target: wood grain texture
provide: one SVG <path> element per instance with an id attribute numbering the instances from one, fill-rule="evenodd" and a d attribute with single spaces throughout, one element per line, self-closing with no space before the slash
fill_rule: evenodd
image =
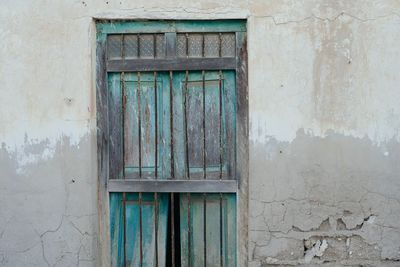
<path id="1" fill-rule="evenodd" d="M 248 128 L 247 54 L 245 24 L 241 21 L 196 22 L 145 22 L 100 22 L 98 26 L 96 88 L 98 138 L 99 208 L 101 266 L 126 266 L 156 266 L 165 266 L 169 196 L 166 192 L 179 192 L 180 197 L 182 266 L 206 265 L 211 266 L 247 266 Z M 105 42 L 107 33 L 166 32 L 166 60 L 112 60 L 105 62 Z M 237 58 L 212 58 L 198 59 L 176 58 L 176 32 L 236 32 Z M 192 181 L 184 181 L 187 165 Z M 185 141 L 185 129 L 188 125 L 188 150 Z M 154 194 L 149 192 L 159 192 L 156 210 Z M 154 181 L 156 160 L 157 164 L 158 181 Z M 154 84 L 154 73 L 146 71 L 157 71 L 157 80 Z M 185 102 L 188 115 L 185 124 Z M 202 181 L 204 168 L 206 172 L 206 179 Z M 120 83 L 123 71 L 124 86 Z M 239 241 L 235 238 L 239 228 Z M 140 71 L 140 95 L 139 84 L 138 71 Z M 219 180 L 221 170 L 223 182 Z M 203 192 L 207 192 L 204 203 Z M 139 204 L 138 195 L 143 196 Z M 204 84 L 202 73 L 205 69 Z M 155 84 L 157 88 L 157 97 L 155 93 Z M 224 99 L 219 101 L 220 94 Z M 126 201 L 121 198 L 126 195 Z"/>
<path id="2" fill-rule="evenodd" d="M 248 136 L 249 123 L 248 92 L 248 67 L 247 62 L 248 58 L 247 53 L 247 40 L 245 32 L 237 33 L 237 54 L 236 83 L 238 95 L 237 106 L 237 129 L 236 174 L 238 181 L 239 188 L 238 191 L 238 205 L 239 215 L 237 223 L 238 234 L 240 238 L 238 241 L 238 261 L 239 259 L 238 266 L 248 266 L 248 192 L 249 154 L 248 149 L 249 145 Z"/>
<path id="3" fill-rule="evenodd" d="M 236 65 L 236 61 L 234 57 L 230 58 L 190 58 L 168 59 L 138 59 L 116 60 L 107 60 L 107 72 L 124 72 L 147 71 L 158 71 L 181 70 L 179 71 L 188 70 L 231 70 L 235 69 Z"/>
<path id="4" fill-rule="evenodd" d="M 122 98 L 121 73 L 112 73 L 108 75 L 108 114 L 109 136 L 109 179 L 123 179 L 123 172 L 122 172 L 124 163 L 123 158 L 123 120 Z"/>
<path id="5" fill-rule="evenodd" d="M 118 193 L 110 193 L 110 216 L 111 222 L 110 226 L 111 242 L 111 266 L 123 267 L 124 266 L 155 266 L 157 254 L 158 266 L 166 266 L 166 258 L 168 207 L 168 194 L 158 194 L 157 199 L 157 218 L 156 215 L 156 206 L 155 198 L 153 193 L 143 193 L 140 202 L 138 193 L 127 193 L 125 202 L 122 201 L 122 194 Z M 142 245 L 142 264 L 140 261 L 140 245 Z M 140 240 L 140 219 L 143 226 L 141 232 L 142 240 Z M 157 228 L 157 243 L 156 240 L 156 226 Z M 126 244 L 123 246 L 125 236 Z M 156 253 L 156 242 L 158 250 Z M 125 222 L 125 227 L 122 226 Z M 126 228 L 126 233 L 123 232 Z"/>
<path id="6" fill-rule="evenodd" d="M 98 21 L 97 25 L 98 33 L 105 34 L 134 33 L 149 33 L 178 32 L 241 32 L 246 31 L 246 23 L 242 20 L 206 20 L 198 21 L 200 20 L 164 21 L 114 21 L 111 23 L 108 21 Z"/>
<path id="7" fill-rule="evenodd" d="M 97 139 L 97 162 L 98 186 L 97 197 L 98 215 L 99 227 L 98 250 L 98 255 L 99 255 L 97 264 L 100 266 L 109 266 L 110 260 L 110 255 L 109 214 L 109 195 L 107 190 L 108 174 L 108 157 L 109 153 L 108 148 L 109 139 L 108 134 L 108 104 L 106 70 L 106 50 L 105 35 L 99 33 L 96 39 L 96 105 L 97 115 L 96 119 L 97 127 L 97 131 L 96 135 Z"/>
<path id="8" fill-rule="evenodd" d="M 221 259 L 220 247 L 222 244 L 222 258 L 223 266 L 236 266 L 236 194 L 223 194 L 222 205 L 222 209 L 220 209 L 220 194 L 206 194 L 205 200 L 207 208 L 204 213 L 204 194 L 190 194 L 190 212 L 188 203 L 189 199 L 187 194 L 180 194 L 180 200 L 181 228 L 180 232 L 181 236 L 181 260 L 182 266 L 219 266 Z M 223 238 L 221 243 L 220 234 L 221 229 Z M 204 237 L 204 229 L 206 229 L 205 238 Z M 221 228 L 220 222 L 224 223 Z M 206 250 L 203 249 L 206 245 Z"/>
<path id="9" fill-rule="evenodd" d="M 120 179 L 116 180 L 110 180 L 108 188 L 109 192 L 220 192 L 224 193 L 229 192 L 237 192 L 237 182 L 234 180 L 224 180 L 222 181 L 216 180 L 157 180 L 143 179 L 139 180 L 133 179 Z"/>

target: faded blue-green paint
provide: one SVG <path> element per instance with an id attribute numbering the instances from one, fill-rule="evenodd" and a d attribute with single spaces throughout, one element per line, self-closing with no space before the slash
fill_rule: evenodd
<path id="1" fill-rule="evenodd" d="M 116 193 L 111 193 L 109 201 L 110 201 L 110 238 L 111 260 L 111 266 L 123 266 L 124 261 L 125 257 L 124 252 L 124 229 L 123 225 L 124 217 L 123 212 L 122 194 Z"/>
<path id="2" fill-rule="evenodd" d="M 180 194 L 181 256 L 182 266 L 192 266 L 204 265 L 204 230 L 206 228 L 207 266 L 217 266 L 221 260 L 220 218 L 222 218 L 222 261 L 224 266 L 236 266 L 236 194 L 206 194 L 206 227 L 204 227 L 204 205 L 203 194 L 191 194 L 190 225 L 188 219 L 188 201 L 187 194 Z M 123 171 L 115 178 L 122 179 L 124 174 L 138 174 L 139 165 L 138 158 L 138 93 L 138 73 L 108 73 L 108 101 L 110 125 L 110 132 L 116 130 L 112 126 L 125 124 L 126 129 L 121 133 L 126 145 L 112 157 L 121 157 L 121 162 L 125 162 Z M 140 266 L 140 254 L 139 193 L 126 193 L 124 201 L 122 193 L 110 193 L 110 226 L 111 248 L 111 266 Z M 224 21 L 183 21 L 177 22 L 165 21 L 159 22 L 149 21 L 97 23 L 97 43 L 104 43 L 108 34 L 122 33 L 169 32 L 241 32 L 246 30 L 245 22 L 236 20 Z M 236 98 L 235 71 L 222 71 L 222 93 L 224 100 L 222 104 L 223 170 L 227 177 L 235 177 L 236 147 Z M 168 179 L 171 175 L 170 83 L 168 72 L 157 72 L 158 150 L 158 179 Z M 154 73 L 142 72 L 140 76 L 140 92 L 142 131 L 142 170 L 149 175 L 154 175 L 155 161 L 155 130 Z M 185 130 L 183 102 L 185 94 L 186 72 L 174 72 L 172 83 L 174 130 L 174 179 L 186 179 L 185 152 L 184 134 Z M 143 266 L 155 266 L 155 201 L 153 193 L 143 193 L 141 213 L 142 217 L 142 230 Z M 157 222 L 158 266 L 165 266 L 166 260 L 168 208 L 169 202 L 168 194 L 158 194 L 158 217 Z M 196 123 L 192 127 L 200 123 L 195 116 L 201 116 L 199 108 L 202 107 L 202 72 L 189 72 L 187 88 L 188 106 L 197 111 L 189 110 L 190 115 Z M 205 74 L 205 94 L 207 114 L 219 111 L 219 87 L 218 83 L 220 72 L 208 70 Z M 193 180 L 202 177 L 202 150 L 192 151 L 194 159 L 199 161 L 188 169 Z M 211 173 L 219 171 L 219 158 L 216 157 L 206 164 L 206 171 Z M 214 139 L 206 145 L 207 153 L 214 154 L 219 150 L 219 140 Z M 206 128 L 216 128 L 216 117 L 206 117 Z M 192 145 L 202 147 L 201 135 Z M 193 231 L 190 240 L 191 248 L 189 252 L 189 228 Z M 206 136 L 214 136 L 220 133 L 208 131 Z M 125 100 L 122 93 L 122 76 L 124 80 Z M 122 102 L 125 101 L 125 112 L 122 117 Z M 220 196 L 222 196 L 222 214 L 220 210 Z M 211 179 L 219 179 L 217 175 Z M 124 241 L 124 228 L 126 232 Z"/>
<path id="3" fill-rule="evenodd" d="M 110 73 L 108 76 L 108 111 L 109 129 L 110 142 L 115 144 L 121 142 L 123 137 L 118 134 L 122 131 L 119 129 L 122 124 L 122 97 L 121 74 L 119 73 Z M 117 164 L 109 164 L 109 173 L 116 175 L 109 179 L 123 179 L 123 172 L 119 172 L 121 163 L 123 162 L 123 151 L 121 146 L 110 152 L 110 157 L 112 157 Z"/>
<path id="4" fill-rule="evenodd" d="M 138 194 L 126 194 L 125 220 L 126 236 L 126 255 L 124 255 L 124 232 L 123 199 L 121 193 L 112 193 L 110 197 L 110 218 L 112 266 L 122 266 L 126 257 L 128 266 L 140 266 L 139 247 L 139 217 Z M 155 109 L 154 100 L 154 73 L 140 73 L 140 92 L 142 131 L 142 171 L 154 175 L 155 124 L 154 113 Z M 170 177 L 171 152 L 170 147 L 170 97 L 169 74 L 160 72 L 157 76 L 159 146 L 158 151 L 159 162 L 158 179 L 166 179 Z M 175 179 L 186 179 L 185 165 L 184 110 L 183 106 L 186 86 L 186 72 L 175 72 L 173 77 L 174 147 Z M 228 170 L 227 161 L 234 157 L 235 147 L 235 106 L 236 100 L 234 71 L 223 71 L 222 76 L 222 93 L 224 98 L 223 105 L 223 138 L 225 150 L 224 154 L 223 172 Z M 124 73 L 126 102 L 125 119 L 125 143 L 132 146 L 130 152 L 137 155 L 139 134 L 137 129 L 139 115 L 137 102 L 138 78 L 138 73 Z M 230 266 L 235 266 L 236 262 L 236 200 L 234 194 L 223 194 L 223 262 Z M 207 194 L 207 201 L 206 231 L 208 251 L 207 264 L 220 263 L 220 229 L 219 194 Z M 154 194 L 143 194 L 142 217 L 142 226 L 143 266 L 154 266 L 155 245 L 154 238 Z M 192 194 L 191 215 L 192 243 L 191 256 L 192 266 L 198 266 L 202 264 L 204 255 L 203 226 L 203 195 Z M 159 197 L 158 244 L 159 266 L 165 266 L 166 244 L 167 239 L 166 230 L 169 198 L 163 195 Z M 202 91 L 203 81 L 201 72 L 189 72 L 188 77 L 187 105 L 192 116 L 197 116 L 202 120 L 201 110 L 194 111 L 189 108 L 194 107 L 196 102 L 202 101 Z M 205 73 L 206 106 L 219 116 L 219 82 L 219 71 L 210 71 Z M 187 199 L 186 194 L 181 194 L 181 238 L 182 260 L 183 266 L 188 266 L 187 235 L 188 226 L 187 217 Z M 123 103 L 121 73 L 110 73 L 108 77 L 109 81 L 109 107 Z M 127 154 L 127 148 L 125 145 L 125 174 L 138 173 L 138 159 Z M 202 163 L 190 167 L 190 179 L 202 177 L 203 172 Z M 199 146 L 196 158 L 201 160 L 203 142 L 200 135 L 193 146 Z M 207 172 L 219 171 L 219 156 L 217 161 L 206 168 Z M 219 146 L 219 136 L 216 141 L 212 141 L 209 147 Z M 207 124 L 212 120 L 217 123 L 215 118 L 207 118 Z M 193 123 L 191 127 L 202 127 Z M 197 108 L 202 107 L 202 103 L 197 104 Z M 217 174 L 213 179 L 219 179 Z"/>
<path id="5" fill-rule="evenodd" d="M 223 171 L 228 171 L 234 166 L 227 167 L 227 162 L 234 162 L 232 159 L 234 156 L 236 144 L 235 137 L 236 109 L 235 105 L 236 101 L 235 78 L 235 71 L 223 71 L 222 78 L 221 88 L 224 100 L 222 104 L 222 122 L 223 130 L 222 134 L 223 148 Z M 176 179 L 187 179 L 185 169 L 185 142 L 184 103 L 186 84 L 186 72 L 175 72 L 173 77 L 174 123 L 174 143 L 175 175 Z M 203 78 L 201 72 L 189 72 L 188 76 L 187 95 L 188 121 L 190 122 L 192 117 L 197 119 L 195 124 L 202 124 L 202 86 Z M 215 128 L 220 126 L 214 124 L 219 122 L 219 102 L 217 101 L 219 96 L 219 71 L 207 71 L 205 75 L 206 109 L 214 111 L 213 118 L 206 116 L 206 129 L 212 119 Z M 195 159 L 201 162 L 191 162 L 189 171 L 191 178 L 202 178 L 203 167 L 202 156 L 202 147 L 203 145 L 202 134 L 189 141 L 192 148 L 197 146 L 197 150 L 190 160 Z M 218 157 L 217 161 L 206 165 L 207 172 L 219 171 L 219 138 L 217 135 L 213 140 L 206 131 L 206 140 L 208 139 L 206 146 L 208 158 L 215 157 L 212 153 L 218 153 Z M 195 126 L 202 128 L 202 125 L 191 124 L 188 128 L 189 132 Z M 193 103 L 197 101 L 199 103 L 197 106 Z M 189 153 L 193 152 L 189 146 Z M 196 107 L 196 109 L 190 109 L 190 107 Z M 217 150 L 213 145 L 217 144 Z M 208 178 L 220 178 L 218 176 Z"/>
<path id="6" fill-rule="evenodd" d="M 155 244 L 156 233 L 155 229 L 156 214 L 155 210 L 156 204 L 155 198 L 153 193 L 143 193 L 141 198 L 142 232 L 142 239 L 140 242 L 140 218 L 139 193 L 126 193 L 125 217 L 123 214 L 124 210 L 124 201 L 121 193 L 110 193 L 110 220 L 111 242 L 111 266 L 140 266 L 140 245 L 142 245 L 142 252 L 143 266 L 155 266 L 156 259 Z M 168 194 L 158 194 L 157 200 L 158 206 L 157 234 L 158 252 L 158 262 L 159 266 L 165 266 L 166 262 L 166 247 L 168 203 Z M 126 229 L 126 240 L 124 241 L 124 229 Z M 124 242 L 125 243 L 126 256 L 124 253 Z M 123 263 L 126 259 L 126 264 Z"/>
<path id="7" fill-rule="evenodd" d="M 236 194 L 190 194 L 190 201 L 187 194 L 181 194 L 180 203 L 181 225 L 181 260 L 182 266 L 220 266 L 221 258 L 222 257 L 223 266 L 236 266 Z M 189 204 L 190 202 L 190 218 L 187 216 Z M 206 203 L 206 212 L 204 212 L 204 198 Z M 222 218 L 222 228 L 220 228 L 220 221 Z M 220 247 L 222 241 L 222 253 Z M 190 229 L 191 236 L 188 234 Z M 221 229 L 222 231 L 222 240 L 221 239 Z M 220 210 L 220 203 L 222 203 L 221 208 Z M 205 221 L 206 227 L 203 226 Z"/>
<path id="8" fill-rule="evenodd" d="M 173 32 L 242 32 L 246 31 L 246 23 L 241 20 L 220 20 L 216 21 L 208 20 L 198 21 L 187 20 L 185 21 L 128 21 L 102 22 L 97 23 L 97 34 L 112 34 L 135 33 L 150 33 Z"/>
<path id="9" fill-rule="evenodd" d="M 139 120 L 138 95 L 139 79 L 140 81 L 140 97 L 141 139 L 141 156 L 142 160 L 141 165 L 144 176 L 155 176 L 155 111 L 155 79 L 157 80 L 157 111 L 158 133 L 157 139 L 158 141 L 157 151 L 158 155 L 158 175 L 160 179 L 165 179 L 169 171 L 169 166 L 165 164 L 164 154 L 169 148 L 165 145 L 164 140 L 169 133 L 169 129 L 164 122 L 167 119 L 164 114 L 169 113 L 168 105 L 163 104 L 163 101 L 168 101 L 167 97 L 168 91 L 163 89 L 168 82 L 166 73 L 158 73 L 155 78 L 153 73 L 141 73 L 139 78 L 138 73 L 124 73 L 126 102 L 124 115 L 125 121 L 125 128 L 124 132 L 125 144 L 124 149 L 125 153 L 125 174 L 138 173 L 139 167 L 139 129 L 138 124 Z"/>

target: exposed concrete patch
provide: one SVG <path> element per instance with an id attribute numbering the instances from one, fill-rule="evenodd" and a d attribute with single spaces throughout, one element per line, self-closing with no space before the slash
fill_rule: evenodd
<path id="1" fill-rule="evenodd" d="M 383 155 L 379 146 L 374 144 L 367 138 L 361 139 L 333 133 L 324 138 L 312 136 L 300 130 L 292 143 L 279 142 L 270 137 L 268 144 L 252 143 L 250 149 L 254 157 L 250 162 L 251 181 L 250 185 L 251 195 L 250 208 L 252 212 L 249 220 L 251 259 L 271 264 L 300 264 L 330 261 L 353 263 L 368 261 L 400 261 L 400 200 L 399 192 L 400 186 L 399 177 L 400 143 L 392 141 L 384 145 L 390 152 L 388 156 Z M 270 234 L 259 233 L 265 231 Z"/>
<path id="2" fill-rule="evenodd" d="M 328 247 L 328 242 L 324 239 L 320 240 L 319 238 L 316 242 L 311 245 L 306 242 L 305 246 L 307 249 L 305 252 L 304 260 L 306 263 L 310 263 L 313 258 L 316 257 L 321 257 L 323 256 L 325 251 Z"/>
<path id="3" fill-rule="evenodd" d="M 10 152 L 3 146 L 0 150 L 0 168 L 2 172 L 2 179 L 0 179 L 0 201 L 5 208 L 0 209 L 0 266 L 78 266 L 80 262 L 93 264 L 96 256 L 97 230 L 97 186 L 95 177 L 95 166 L 92 165 L 95 149 L 91 135 L 87 135 L 76 144 L 71 144 L 69 138 L 62 138 L 56 143 L 52 157 L 46 158 L 38 157 L 35 164 L 24 165 L 24 172 L 18 172 L 19 165 L 18 152 Z M 24 153 L 38 155 L 45 153 L 49 146 L 48 142 L 28 143 L 24 146 Z"/>

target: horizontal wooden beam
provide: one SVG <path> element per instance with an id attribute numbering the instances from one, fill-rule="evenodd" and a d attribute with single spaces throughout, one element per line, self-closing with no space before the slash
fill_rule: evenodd
<path id="1" fill-rule="evenodd" d="M 182 71 L 189 70 L 227 70 L 232 69 L 233 71 L 236 67 L 236 58 L 180 58 L 176 59 L 141 59 L 119 60 L 107 60 L 107 72 L 127 72 L 150 71 L 169 71 L 178 70 Z"/>
<path id="2" fill-rule="evenodd" d="M 144 20 L 140 21 L 109 20 L 100 15 L 96 17 L 97 18 L 96 26 L 98 34 L 108 34 L 149 33 L 179 32 L 188 33 L 193 32 L 197 33 L 202 32 L 241 32 L 246 31 L 246 20 L 201 20 L 203 21 L 195 20 L 167 21 L 169 20 L 161 21 Z M 103 19 L 106 19 L 104 22 Z"/>
<path id="3" fill-rule="evenodd" d="M 108 181 L 108 191 L 111 192 L 176 192 L 181 193 L 185 192 L 190 193 L 233 193 L 237 191 L 237 180 L 147 180 L 125 179 L 114 179 Z"/>

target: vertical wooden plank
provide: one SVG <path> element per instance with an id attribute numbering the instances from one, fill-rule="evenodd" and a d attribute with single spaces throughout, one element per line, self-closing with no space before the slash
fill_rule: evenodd
<path id="1" fill-rule="evenodd" d="M 238 255 L 239 259 L 238 264 L 240 266 L 246 266 L 248 261 L 248 181 L 248 104 L 247 55 L 247 41 L 245 32 L 236 32 L 237 54 L 236 83 L 238 95 L 237 124 L 237 150 L 236 154 L 238 159 L 236 167 L 236 174 L 238 181 L 239 188 L 238 193 L 238 205 L 239 215 L 237 227 L 238 227 L 238 236 L 240 237 L 238 245 Z"/>
<path id="2" fill-rule="evenodd" d="M 177 263 L 176 256 L 177 249 L 175 246 L 176 242 L 175 231 L 175 222 L 178 222 L 176 221 L 175 220 L 175 197 L 174 193 L 171 193 L 170 196 L 170 208 L 171 206 L 170 213 L 171 223 L 170 227 L 171 235 L 171 241 L 170 245 L 171 251 L 171 255 L 172 267 L 175 267 Z M 180 251 L 177 252 L 180 253 Z"/>
<path id="3" fill-rule="evenodd" d="M 190 213 L 191 223 L 191 236 L 192 244 L 190 254 L 191 254 L 192 264 L 191 266 L 205 266 L 204 241 L 204 232 L 205 228 L 204 221 L 204 209 L 203 194 L 191 194 L 191 209 Z"/>
<path id="4" fill-rule="evenodd" d="M 219 194 L 207 194 L 206 227 L 205 226 L 206 232 L 207 256 L 206 261 L 206 266 L 219 266 L 221 260 L 220 257 L 220 217 L 219 215 L 220 211 Z"/>
<path id="5" fill-rule="evenodd" d="M 158 105 L 158 101 L 157 82 L 157 72 L 154 72 L 154 116 L 155 124 L 154 122 L 155 130 L 155 135 L 154 140 L 155 144 L 154 149 L 154 155 L 155 159 L 154 162 L 155 179 L 158 179 L 159 171 L 159 151 L 158 147 L 159 141 L 159 128 Z"/>
<path id="6" fill-rule="evenodd" d="M 126 262 L 124 266 L 140 266 L 139 257 L 139 245 L 140 247 L 139 238 L 140 240 L 139 233 L 139 207 L 137 202 L 138 198 L 138 193 L 130 193 L 126 195 L 126 209 L 125 207 L 126 213 L 125 219 L 126 229 Z"/>
<path id="7" fill-rule="evenodd" d="M 202 74 L 202 120 L 203 128 L 202 126 L 203 138 L 203 179 L 205 180 L 207 177 L 207 158 L 206 137 L 207 139 L 206 132 L 206 81 L 205 72 L 203 69 Z M 205 192 L 203 195 L 203 252 L 203 265 L 206 266 L 207 262 L 207 206 L 207 195 Z M 203 33 L 202 38 L 202 55 L 204 58 L 204 46 L 205 38 Z"/>
<path id="8" fill-rule="evenodd" d="M 223 194 L 224 198 L 223 202 L 225 202 L 223 206 L 224 213 L 223 220 L 223 228 L 225 239 L 225 257 L 224 261 L 226 262 L 225 266 L 238 266 L 237 262 L 237 238 L 236 240 L 237 233 L 236 220 L 237 222 L 236 209 L 237 211 L 236 202 L 236 194 Z M 241 266 L 247 266 L 247 261 L 245 261 L 243 265 L 238 265 Z"/>
<path id="9" fill-rule="evenodd" d="M 189 171 L 191 179 L 203 179 L 204 155 L 204 140 L 203 111 L 203 91 L 202 72 L 197 71 L 189 73 L 187 90 L 187 102 L 186 104 L 188 112 L 187 113 L 187 133 L 188 151 Z"/>
<path id="10" fill-rule="evenodd" d="M 142 161 L 142 171 L 143 177 L 154 177 L 155 173 L 155 152 L 155 105 L 154 100 L 155 94 L 153 76 L 151 73 L 141 73 L 140 92 L 140 97 L 141 131 L 141 139 L 142 149 L 141 153 Z"/>
<path id="11" fill-rule="evenodd" d="M 142 196 L 142 244 L 142 263 L 140 266 L 155 266 L 155 255 L 156 257 L 155 248 L 155 229 L 154 218 L 155 214 L 154 203 L 154 197 L 153 193 L 143 193 Z"/>
<path id="12" fill-rule="evenodd" d="M 157 76 L 158 98 L 158 118 L 159 140 L 158 144 L 159 166 L 159 179 L 166 179 L 171 177 L 171 135 L 170 96 L 169 72 L 158 72 Z"/>
<path id="13" fill-rule="evenodd" d="M 222 104 L 223 106 L 223 129 L 225 132 L 222 136 L 226 136 L 224 140 L 225 142 L 223 146 L 224 148 L 224 154 L 226 155 L 226 159 L 227 167 L 226 165 L 228 179 L 236 179 L 236 131 L 237 101 L 235 76 L 235 72 L 231 71 L 223 71 L 223 86 L 222 90 L 223 100 Z"/>
<path id="14" fill-rule="evenodd" d="M 110 244 L 111 260 L 110 262 L 111 266 L 116 267 L 124 266 L 124 259 L 125 259 L 123 242 L 124 244 L 124 229 L 123 225 L 124 223 L 124 219 L 122 201 L 122 194 L 118 193 L 110 193 Z"/>
<path id="15" fill-rule="evenodd" d="M 170 171 L 171 169 L 171 123 L 170 96 L 170 91 L 169 72 L 157 72 L 157 129 L 158 135 L 157 133 L 158 142 L 157 146 L 158 162 L 158 179 L 166 179 L 171 177 Z"/>
<path id="16" fill-rule="evenodd" d="M 184 117 L 185 111 L 184 107 L 185 95 L 185 72 L 174 72 L 173 77 L 173 116 L 174 121 L 173 126 L 173 132 L 174 134 L 173 139 L 174 149 L 173 153 L 174 161 L 174 173 L 176 179 L 186 179 L 186 171 L 185 167 L 186 157 L 185 150 L 186 152 L 185 137 L 185 124 Z"/>
<path id="17" fill-rule="evenodd" d="M 180 231 L 181 239 L 181 265 L 190 267 L 203 266 L 205 265 L 204 258 L 204 217 L 203 194 L 190 194 L 190 199 L 188 198 L 188 194 L 180 194 L 180 209 L 181 227 Z M 188 212 L 189 202 L 190 200 L 190 208 L 189 217 L 187 216 Z"/>
<path id="18" fill-rule="evenodd" d="M 97 158 L 98 188 L 97 197 L 99 229 L 98 250 L 99 259 L 97 263 L 101 266 L 108 266 L 111 264 L 110 257 L 110 229 L 109 220 L 110 216 L 109 209 L 109 195 L 107 189 L 108 174 L 109 149 L 108 145 L 109 141 L 108 128 L 108 103 L 107 86 L 106 63 L 106 34 L 101 33 L 97 24 L 96 26 L 97 30 L 96 47 L 96 106 L 97 114 L 96 118 L 97 128 Z"/>
<path id="19" fill-rule="evenodd" d="M 154 193 L 143 193 L 142 195 L 141 202 L 142 206 L 140 211 L 139 200 L 139 193 L 130 193 L 125 195 L 127 195 L 126 216 L 126 260 L 127 258 L 126 266 L 138 267 L 141 266 L 155 266 L 158 259 L 158 266 L 166 266 L 167 225 L 168 223 L 168 194 L 158 194 L 158 214 L 157 223 L 155 223 L 155 219 Z M 113 237 L 113 248 L 119 253 L 118 256 L 123 258 L 122 240 Z M 156 224 L 158 234 L 157 238 L 158 248 L 158 254 L 155 250 L 155 240 Z M 115 257 L 115 259 L 118 264 L 112 266 L 123 266 L 123 260 Z M 140 212 L 142 217 L 142 242 L 140 239 Z M 140 243 L 142 243 L 142 261 L 141 265 L 140 247 Z M 114 223 L 112 224 L 116 226 L 112 229 L 118 229 L 118 225 Z M 121 194 L 113 194 L 120 198 Z M 119 210 L 113 208 L 114 213 Z M 119 223 L 119 219 L 113 221 Z M 122 233 L 116 232 L 121 236 L 122 236 Z M 156 256 L 158 257 L 156 261 Z"/>
<path id="20" fill-rule="evenodd" d="M 155 173 L 154 175 L 156 180 L 157 179 L 158 179 L 159 172 L 158 155 L 158 143 L 159 139 L 158 122 L 158 103 L 157 76 L 157 72 L 154 72 L 154 103 L 155 109 L 154 107 L 155 113 L 154 112 L 155 128 L 155 141 L 154 139 L 155 145 L 154 151 L 155 163 L 154 169 Z M 154 242 L 155 258 L 154 256 L 155 262 L 155 266 L 158 267 L 158 194 L 157 191 L 154 195 Z M 156 47 L 156 38 L 154 34 L 154 47 Z M 156 48 L 153 49 L 156 51 Z"/>
<path id="21" fill-rule="evenodd" d="M 219 195 L 219 225 L 220 231 L 219 242 L 220 246 L 219 250 L 220 254 L 220 267 L 222 267 L 226 265 L 223 257 L 224 253 L 224 246 L 223 242 L 224 238 L 223 231 L 223 195 L 221 192 Z"/>
<path id="22" fill-rule="evenodd" d="M 212 71 L 208 71 L 205 76 L 206 82 L 205 98 L 206 108 L 205 128 L 206 130 L 206 152 L 207 156 L 206 160 L 207 172 L 207 179 L 219 179 L 220 166 L 220 132 L 219 117 L 220 112 L 219 89 L 218 72 Z"/>
<path id="23" fill-rule="evenodd" d="M 189 265 L 189 258 L 188 256 L 190 252 L 188 248 L 189 240 L 190 239 L 189 232 L 189 222 L 187 214 L 188 214 L 188 199 L 186 194 L 180 194 L 180 211 L 179 209 L 180 215 L 180 239 L 181 245 L 180 243 L 181 251 L 180 250 L 181 258 L 181 266 L 184 267 L 188 267 Z"/>
<path id="24" fill-rule="evenodd" d="M 138 112 L 137 89 L 137 78 L 135 73 L 125 73 L 125 93 L 126 97 L 125 114 L 124 118 L 125 120 L 125 150 L 124 148 L 125 156 L 125 172 L 129 173 L 131 169 L 135 168 L 138 169 L 139 163 L 138 130 Z"/>
<path id="25" fill-rule="evenodd" d="M 122 97 L 121 74 L 119 73 L 108 73 L 108 107 L 109 139 L 109 179 L 123 179 L 123 141 L 122 102 Z"/>
<path id="26" fill-rule="evenodd" d="M 187 105 L 188 101 L 188 87 L 189 73 L 190 72 L 186 71 L 185 76 L 184 89 L 183 98 L 184 124 L 184 131 L 185 135 L 184 139 L 185 153 L 185 169 L 186 179 L 190 179 L 190 170 L 189 151 L 188 144 L 189 140 L 188 133 L 188 109 Z M 190 195 L 188 195 L 189 197 L 189 213 L 190 211 Z M 187 37 L 186 35 L 186 39 L 187 41 Z"/>
<path id="27" fill-rule="evenodd" d="M 219 163 L 220 167 L 219 174 L 219 179 L 222 180 L 223 176 L 223 166 L 225 157 L 224 152 L 224 138 L 222 134 L 223 130 L 223 121 L 222 123 L 223 117 L 223 110 L 222 105 L 223 101 L 222 84 L 223 75 L 222 77 L 222 72 L 220 69 L 218 77 L 218 95 L 219 103 L 218 101 L 219 109 L 219 113 L 218 111 L 219 117 L 218 124 L 219 143 L 218 141 L 219 147 Z M 221 256 L 221 266 L 223 265 L 222 258 Z M 222 201 L 220 198 L 220 202 Z M 221 51 L 220 54 L 221 56 Z"/>
<path id="28" fill-rule="evenodd" d="M 169 194 L 165 193 L 163 194 L 159 194 L 158 197 L 158 221 L 157 219 L 158 234 L 157 239 L 158 237 L 158 266 L 166 266 L 166 261 L 167 261 L 166 257 L 167 251 L 166 252 L 167 244 L 167 238 L 168 216 L 168 212 Z"/>
<path id="29" fill-rule="evenodd" d="M 166 44 L 166 58 L 176 58 L 176 32 L 167 32 L 166 34 L 165 32 Z"/>
<path id="30" fill-rule="evenodd" d="M 171 179 L 176 179 L 175 174 L 175 165 L 174 150 L 175 152 L 174 145 L 174 101 L 173 97 L 174 93 L 173 80 L 174 80 L 173 73 L 171 70 L 169 73 L 169 89 L 168 100 L 169 106 L 168 110 L 164 110 L 163 114 L 168 114 L 170 120 L 169 121 L 168 129 L 166 129 L 165 137 L 170 136 L 166 140 L 165 144 L 168 146 L 169 150 L 169 158 L 170 163 L 165 169 L 169 168 L 169 171 Z M 172 197 L 173 199 L 173 195 L 172 193 Z"/>

